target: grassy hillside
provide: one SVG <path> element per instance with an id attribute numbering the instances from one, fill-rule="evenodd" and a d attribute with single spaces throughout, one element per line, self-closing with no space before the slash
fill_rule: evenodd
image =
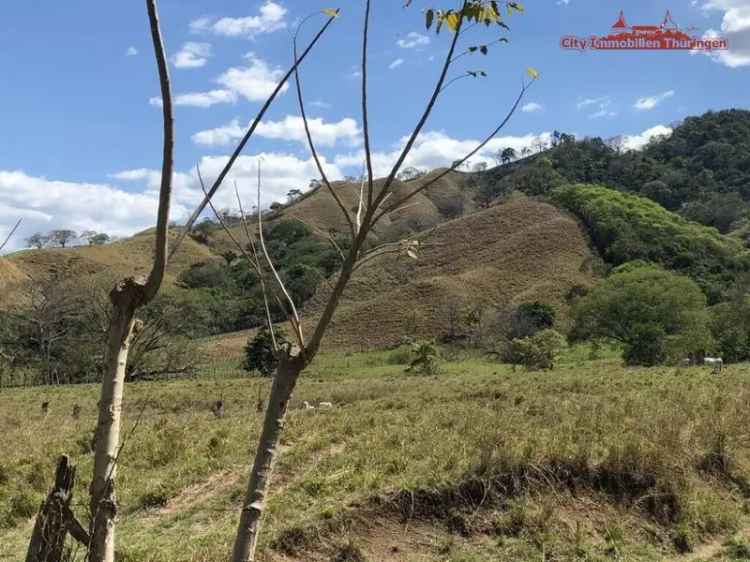
<path id="1" fill-rule="evenodd" d="M 16 282 L 25 278 L 38 279 L 48 279 L 56 276 L 65 279 L 73 279 L 82 285 L 98 278 L 115 279 L 131 275 L 147 275 L 150 269 L 154 245 L 154 236 L 152 232 L 147 232 L 110 244 L 98 246 L 83 246 L 63 249 L 59 248 L 52 248 L 41 250 L 25 250 L 5 257 L 0 264 L 0 305 L 14 300 L 18 295 L 12 289 L 17 287 Z M 174 259 L 170 262 L 165 280 L 165 288 L 172 286 L 179 274 L 194 264 L 217 257 L 206 247 L 186 238 Z"/>
<path id="2" fill-rule="evenodd" d="M 666 210 L 659 205 L 648 199 L 595 185 L 578 185 L 562 188 L 553 195 L 554 200 L 578 216 L 587 227 L 593 242 L 605 260 L 614 265 L 638 259 L 654 262 L 692 277 L 702 288 L 711 302 L 718 302 L 731 287 L 740 273 L 750 270 L 750 253 L 735 239 L 719 234 L 715 229 L 696 224 Z"/>
<path id="3" fill-rule="evenodd" d="M 301 382 L 288 420 L 261 546 L 263 561 L 524 562 L 547 560 L 630 561 L 739 560 L 748 547 L 744 536 L 750 460 L 746 446 L 750 421 L 749 367 L 733 365 L 719 378 L 700 368 L 622 369 L 617 358 L 586 361 L 587 349 L 572 351 L 552 372 L 527 373 L 475 358 L 445 363 L 438 377 L 404 375 L 404 352 L 323 355 Z M 121 458 L 118 487 L 121 504 L 118 540 L 122 562 L 211 562 L 224 560 L 234 533 L 249 462 L 261 421 L 255 402 L 259 387 L 268 391 L 268 380 L 233 378 L 239 372 L 229 363 L 194 381 L 129 385 L 125 405 L 127 441 Z M 0 467 L 0 561 L 22 560 L 33 514 L 50 481 L 56 455 L 69 452 L 79 465 L 75 510 L 83 515 L 92 459 L 88 444 L 96 413 L 97 387 L 80 386 L 6 391 L 0 394 L 0 430 L 4 438 Z M 227 401 L 227 417 L 216 420 L 208 408 L 219 397 Z M 304 411 L 301 400 L 334 402 L 333 410 Z M 74 403 L 83 407 L 80 420 L 70 418 Z M 49 400 L 50 416 L 41 417 L 40 402 Z M 698 549 L 694 555 L 682 556 L 681 551 Z"/>
<path id="4" fill-rule="evenodd" d="M 479 306 L 489 314 L 494 309 L 540 300 L 556 307 L 563 321 L 566 316 L 567 300 L 573 287 L 590 287 L 595 279 L 590 269 L 592 258 L 585 235 L 575 221 L 561 214 L 555 207 L 519 196 L 506 203 L 440 225 L 431 234 L 422 237 L 423 247 L 416 261 L 402 255 L 386 256 L 368 263 L 355 274 L 345 294 L 326 339 L 327 346 L 359 349 L 397 344 L 405 336 L 420 338 L 434 338 L 447 334 L 451 311 Z M 314 319 L 328 292 L 324 284 L 320 292 L 306 308 L 305 313 Z"/>

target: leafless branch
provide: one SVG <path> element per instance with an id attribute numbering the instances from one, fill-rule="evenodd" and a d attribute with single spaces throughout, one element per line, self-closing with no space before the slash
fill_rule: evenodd
<path id="1" fill-rule="evenodd" d="M 323 182 L 334 199 L 345 218 L 350 228 L 352 236 L 355 235 L 353 222 L 349 213 L 339 196 L 334 190 L 322 165 L 311 134 L 304 104 L 300 77 L 298 68 L 295 68 L 295 81 L 299 108 L 301 117 L 303 121 L 305 132 L 310 150 L 315 163 Z M 297 34 L 295 33 L 293 40 L 294 60 L 296 64 L 298 59 L 297 46 Z"/>
<path id="2" fill-rule="evenodd" d="M 267 323 L 271 337 L 274 351 L 278 351 L 267 295 L 263 272 L 256 252 L 255 247 L 246 224 L 244 226 L 250 244 L 252 249 L 252 256 L 247 252 L 246 247 L 242 245 L 232 232 L 214 205 L 211 198 L 207 198 L 208 204 L 213 213 L 227 235 L 250 265 L 255 271 L 258 277 L 263 297 Z M 200 185 L 205 196 L 207 192 L 202 176 L 199 165 L 195 165 Z M 244 223 L 245 217 L 238 191 L 235 182 L 235 188 L 240 206 L 241 218 Z"/>
<path id="3" fill-rule="evenodd" d="M 444 177 L 449 173 L 457 169 L 478 152 L 503 129 L 514 113 L 528 90 L 534 82 L 533 79 L 529 84 L 523 83 L 522 88 L 517 98 L 508 113 L 500 124 L 474 149 L 461 159 L 454 162 L 452 166 L 425 183 L 387 208 L 382 210 L 373 218 L 372 223 L 375 224 L 386 214 L 397 210 L 405 203 Z"/>
<path id="4" fill-rule="evenodd" d="M 208 204 L 208 199 L 212 198 L 221 186 L 225 178 L 242 152 L 268 110 L 275 99 L 292 74 L 304 60 L 337 16 L 331 16 L 321 28 L 310 43 L 277 85 L 273 92 L 267 99 L 248 130 L 217 177 L 204 199 L 190 217 L 175 243 L 170 255 L 174 255 L 184 238 L 191 230 L 196 221 Z"/>
<path id="5" fill-rule="evenodd" d="M 459 19 L 447 54 L 438 80 L 426 108 L 395 163 L 385 182 L 382 190 L 375 201 L 376 208 L 386 195 L 395 178 L 432 112 L 445 82 L 454 54 L 464 20 L 464 16 L 465 10 L 468 0 L 463 0 L 461 8 L 459 12 Z M 376 211 L 371 208 L 368 211 L 368 219 L 372 219 L 371 214 Z"/>
<path id="6" fill-rule="evenodd" d="M 261 161 L 259 158 L 258 165 L 258 178 L 257 183 L 258 205 L 258 217 L 259 239 L 263 254 L 270 269 L 277 283 L 278 287 L 282 292 L 290 307 L 291 313 L 290 322 L 291 320 L 301 350 L 305 349 L 304 340 L 301 328 L 300 319 L 295 305 L 293 300 L 289 294 L 270 257 L 265 244 L 262 225 L 261 198 L 261 180 L 262 176 L 261 169 Z"/>
<path id="7" fill-rule="evenodd" d="M 373 177 L 372 156 L 370 142 L 368 114 L 367 89 L 367 54 L 369 34 L 369 24 L 371 8 L 371 0 L 366 0 L 363 38 L 361 72 L 362 77 L 361 98 L 365 157 L 367 169 L 368 201 L 368 207 L 372 206 L 373 196 Z"/>
<path id="8" fill-rule="evenodd" d="M 21 218 L 20 218 L 10 232 L 3 242 L 0 246 L 0 253 L 8 243 L 17 230 L 21 224 L 23 219 Z"/>
<path id="9" fill-rule="evenodd" d="M 144 296 L 146 303 L 155 297 L 160 287 L 167 267 L 168 226 L 173 177 L 174 123 L 170 79 L 167 61 L 159 24 L 159 18 L 155 0 L 148 0 L 147 4 L 152 38 L 158 70 L 162 100 L 163 124 L 163 154 L 161 184 L 156 232 L 156 239 L 155 258 L 153 267 L 144 288 Z"/>

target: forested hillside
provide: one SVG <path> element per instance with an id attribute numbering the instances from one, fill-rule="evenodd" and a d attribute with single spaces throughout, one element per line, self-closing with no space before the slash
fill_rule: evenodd
<path id="1" fill-rule="evenodd" d="M 479 178 L 480 189 L 486 200 L 514 190 L 540 195 L 564 183 L 594 183 L 642 195 L 655 201 L 667 209 L 676 211 L 687 218 L 714 227 L 725 233 L 745 227 L 750 200 L 750 111 L 731 109 L 688 118 L 667 138 L 655 139 L 642 151 L 619 152 L 598 138 L 575 141 L 567 135 L 548 151 L 527 159 L 527 164 L 488 171 Z"/>

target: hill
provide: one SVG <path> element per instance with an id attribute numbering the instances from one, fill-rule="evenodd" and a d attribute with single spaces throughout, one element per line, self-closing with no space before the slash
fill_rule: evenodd
<path id="1" fill-rule="evenodd" d="M 480 190 L 488 200 L 516 189 L 532 194 L 542 194 L 564 183 L 594 183 L 642 195 L 688 218 L 717 228 L 724 233 L 747 226 L 747 216 L 750 206 L 750 111 L 731 109 L 686 118 L 668 138 L 655 139 L 641 151 L 618 152 L 598 137 L 574 142 L 568 137 L 543 153 L 516 163 L 485 172 L 479 179 Z"/>
<path id="2" fill-rule="evenodd" d="M 111 244 L 96 246 L 83 246 L 68 248 L 51 248 L 40 250 L 26 250 L 5 257 L 0 263 L 0 305 L 13 301 L 15 292 L 11 289 L 18 288 L 17 282 L 27 279 L 49 279 L 54 277 L 83 283 L 100 278 L 109 280 L 131 275 L 146 275 L 149 271 L 154 245 L 154 236 L 152 232 L 146 232 Z M 192 265 L 215 258 L 210 249 L 187 238 L 174 259 L 170 262 L 165 280 L 165 287 L 173 286 L 178 276 Z"/>
<path id="3" fill-rule="evenodd" d="M 399 343 L 404 336 L 419 338 L 438 338 L 446 335 L 456 313 L 465 314 L 468 309 L 477 308 L 486 313 L 485 322 L 492 321 L 491 315 L 504 308 L 537 300 L 552 304 L 564 320 L 571 291 L 594 284 L 594 275 L 591 271 L 593 256 L 584 233 L 575 220 L 563 214 L 553 206 L 523 197 L 516 197 L 507 202 L 440 225 L 429 235 L 421 235 L 423 246 L 416 261 L 402 255 L 390 255 L 371 261 L 355 273 L 335 317 L 325 342 L 328 347 L 363 348 L 389 346 Z M 327 289 L 324 285 L 305 311 L 314 318 L 325 300 Z"/>
<path id="4" fill-rule="evenodd" d="M 475 200 L 476 192 L 468 182 L 470 174 L 451 172 L 414 197 L 405 208 L 384 215 L 371 237 L 372 243 L 394 241 L 458 216 L 473 212 L 480 207 Z M 318 186 L 300 197 L 268 214 L 264 219 L 269 226 L 276 222 L 287 220 L 300 220 L 319 233 L 337 232 L 346 234 L 348 226 L 337 204 L 325 186 Z M 332 187 L 351 214 L 356 214 L 361 184 L 357 182 L 332 182 Z M 436 169 L 418 178 L 407 182 L 395 181 L 391 188 L 390 200 L 394 201 L 423 185 L 442 173 L 445 169 Z M 210 246 L 217 252 L 236 249 L 224 232 L 217 228 L 210 236 Z M 240 224 L 230 227 L 234 235 L 239 239 L 244 238 Z M 375 181 L 375 192 L 378 193 L 385 180 Z M 388 207 L 388 201 L 383 207 Z"/>

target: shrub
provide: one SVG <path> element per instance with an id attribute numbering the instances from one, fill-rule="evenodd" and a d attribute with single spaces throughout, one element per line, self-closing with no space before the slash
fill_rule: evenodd
<path id="1" fill-rule="evenodd" d="M 689 355 L 703 353 L 712 347 L 712 339 L 708 327 L 708 316 L 705 297 L 695 283 L 688 278 L 650 266 L 641 266 L 617 271 L 593 289 L 589 294 L 578 301 L 573 310 L 575 338 L 597 338 L 614 340 L 624 346 L 624 357 L 627 363 L 633 365 L 654 365 L 670 359 L 676 360 Z"/>
<path id="2" fill-rule="evenodd" d="M 566 344 L 564 337 L 556 331 L 551 329 L 544 329 L 531 336 L 512 339 L 506 346 L 503 356 L 504 360 L 515 365 L 520 364 L 529 369 L 553 369 L 554 361 Z"/>
<path id="3" fill-rule="evenodd" d="M 549 305 L 537 301 L 533 303 L 525 303 L 520 305 L 514 312 L 511 318 L 510 331 L 508 335 L 511 339 L 522 338 L 531 336 L 541 330 L 553 328 L 556 314 L 554 309 Z"/>
<path id="4" fill-rule="evenodd" d="M 245 360 L 243 368 L 248 371 L 254 371 L 259 373 L 263 376 L 271 376 L 274 372 L 278 364 L 278 359 L 276 353 L 274 352 L 271 334 L 267 326 L 263 326 L 252 340 L 249 341 L 245 348 Z M 278 345 L 288 343 L 284 330 L 280 328 L 275 328 L 274 332 L 276 339 Z"/>
<path id="5" fill-rule="evenodd" d="M 414 358 L 405 372 L 409 372 L 427 375 L 433 375 L 438 373 L 439 369 L 439 355 L 437 347 L 433 344 L 428 342 L 419 342 L 412 345 L 412 354 Z"/>

